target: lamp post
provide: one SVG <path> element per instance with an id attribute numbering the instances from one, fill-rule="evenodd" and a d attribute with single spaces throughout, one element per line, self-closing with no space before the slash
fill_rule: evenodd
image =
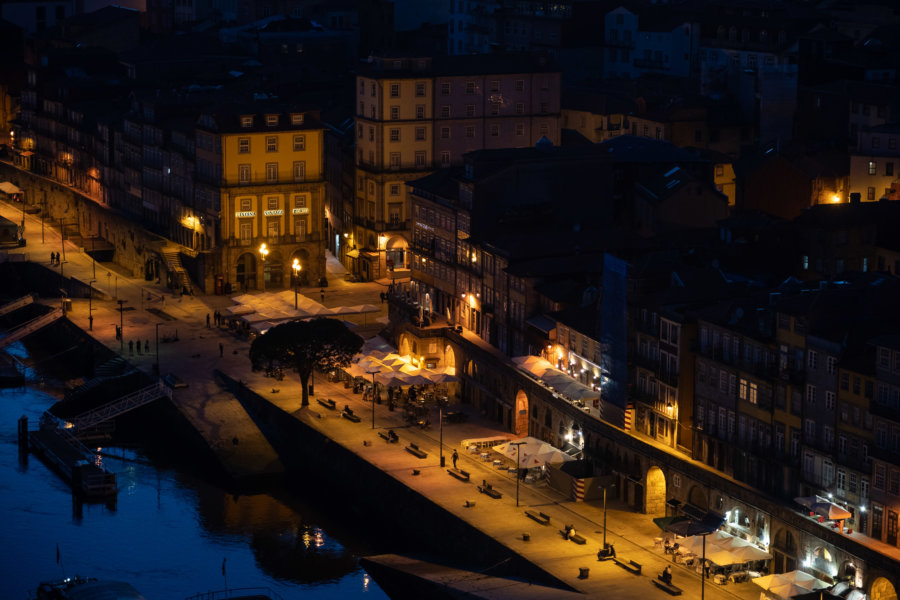
<path id="1" fill-rule="evenodd" d="M 157 376 L 161 376 L 161 370 L 159 354 L 159 326 L 164 323 L 156 323 L 155 326 L 155 365 L 155 369 Z"/>
<path id="2" fill-rule="evenodd" d="M 263 269 L 263 273 L 262 274 L 263 278 L 263 282 L 262 289 L 265 290 L 265 264 L 267 256 L 270 252 L 268 248 L 266 243 L 262 243 L 260 246 L 259 251 L 261 257 Z"/>
<path id="3" fill-rule="evenodd" d="M 527 442 L 521 441 L 519 442 L 511 442 L 510 445 L 517 447 L 516 456 L 516 506 L 519 507 L 519 486 L 520 454 L 521 456 L 520 446 Z"/>
<path id="4" fill-rule="evenodd" d="M 443 438 L 442 434 L 443 426 L 443 406 L 439 404 L 439 464 L 442 469 L 445 465 L 445 460 L 443 456 Z"/>
<path id="5" fill-rule="evenodd" d="M 64 230 L 63 219 L 59 218 L 60 229 L 61 241 L 61 245 L 62 259 L 65 260 L 66 256 L 65 252 L 64 237 Z"/>
<path id="6" fill-rule="evenodd" d="M 92 304 L 93 284 L 97 282 L 93 278 L 89 283 L 89 330 L 92 331 L 93 318 L 92 315 Z"/>
<path id="7" fill-rule="evenodd" d="M 95 247 L 94 243 L 96 238 L 96 234 L 92 234 L 90 237 L 91 241 L 91 252 L 92 266 L 93 272 L 92 270 L 93 276 L 92 274 L 93 279 L 96 279 L 96 260 L 94 256 Z"/>
<path id="8" fill-rule="evenodd" d="M 295 305 L 295 310 L 299 309 L 298 308 L 298 290 L 299 276 L 302 266 L 297 258 L 294 257 L 292 267 L 294 279 Z"/>
<path id="9" fill-rule="evenodd" d="M 124 312 L 124 305 L 127 301 L 121 299 L 117 301 L 119 305 L 120 317 L 120 348 L 124 353 L 124 322 L 123 318 Z"/>
<path id="10" fill-rule="evenodd" d="M 372 375 L 373 386 L 371 402 L 372 406 L 372 429 L 376 428 L 375 427 L 375 409 L 376 387 L 376 382 L 375 377 L 376 373 L 381 372 L 378 370 L 371 371 L 367 371 L 368 374 Z"/>
<path id="11" fill-rule="evenodd" d="M 603 548 L 607 549 L 607 507 L 606 503 L 607 493 L 607 489 L 615 487 L 614 476 L 606 476 L 606 481 L 602 483 L 603 497 Z"/>

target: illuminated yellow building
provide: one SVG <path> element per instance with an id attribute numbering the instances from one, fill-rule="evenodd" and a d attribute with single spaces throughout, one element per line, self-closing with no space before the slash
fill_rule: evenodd
<path id="1" fill-rule="evenodd" d="M 229 285 L 236 289 L 276 289 L 290 286 L 295 282 L 291 266 L 296 258 L 301 266 L 297 283 L 316 286 L 325 275 L 325 235 L 323 228 L 325 193 L 324 168 L 324 128 L 315 112 L 270 107 L 268 111 L 249 112 L 223 111 L 202 115 L 197 134 L 198 180 L 221 182 L 210 192 L 219 199 L 221 227 L 221 251 L 216 280 L 216 291 Z"/>

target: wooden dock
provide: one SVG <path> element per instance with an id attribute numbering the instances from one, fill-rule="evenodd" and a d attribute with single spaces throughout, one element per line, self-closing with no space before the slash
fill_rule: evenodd
<path id="1" fill-rule="evenodd" d="M 53 466 L 71 485 L 75 493 L 89 497 L 101 498 L 115 495 L 117 491 L 116 475 L 92 463 L 92 454 L 84 445 L 67 430 L 59 426 L 50 418 L 44 418 L 38 430 L 27 433 L 29 449 Z"/>

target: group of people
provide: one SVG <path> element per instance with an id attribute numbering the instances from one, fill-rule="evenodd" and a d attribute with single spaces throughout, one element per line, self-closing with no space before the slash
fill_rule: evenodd
<path id="1" fill-rule="evenodd" d="M 134 354 L 134 349 L 136 345 L 137 354 L 140 355 L 141 353 L 141 340 L 133 341 L 135 340 L 129 340 L 128 345 L 130 354 Z M 149 346 L 149 339 L 146 339 L 144 343 L 144 353 L 148 355 L 150 351 Z"/>
<path id="2" fill-rule="evenodd" d="M 60 253 L 56 252 L 51 252 L 50 257 L 50 264 L 53 265 L 57 265 L 57 267 L 60 263 Z"/>

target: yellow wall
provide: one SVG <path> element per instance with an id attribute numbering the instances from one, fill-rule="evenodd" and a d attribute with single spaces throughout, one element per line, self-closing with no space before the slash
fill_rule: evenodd
<path id="1" fill-rule="evenodd" d="M 305 161 L 305 181 L 315 181 L 323 178 L 323 130 L 319 129 L 254 132 L 246 134 L 232 133 L 223 135 L 223 176 L 227 186 L 239 185 L 239 176 L 238 165 L 249 164 L 251 169 L 251 184 L 266 184 L 266 163 L 278 163 L 278 179 L 280 183 L 294 182 L 293 165 L 295 161 Z M 294 136 L 305 136 L 305 150 L 294 152 L 293 147 Z M 248 138 L 250 142 L 250 153 L 238 153 L 240 138 Z M 267 152 L 266 141 L 267 137 L 275 137 L 277 141 L 277 152 Z"/>

